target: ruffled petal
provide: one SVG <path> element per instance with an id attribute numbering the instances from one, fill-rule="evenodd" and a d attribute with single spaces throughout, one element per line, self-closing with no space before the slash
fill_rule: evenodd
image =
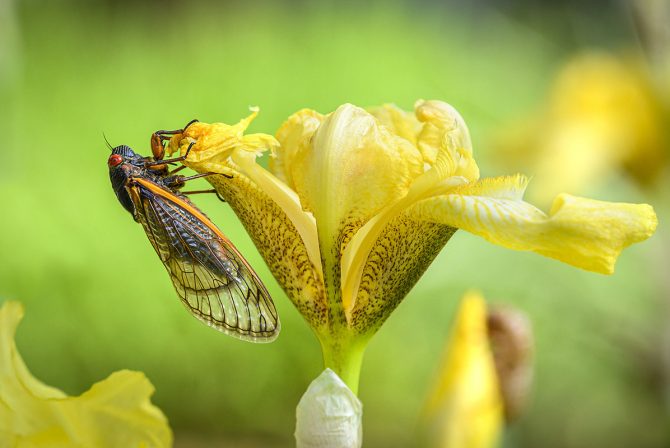
<path id="1" fill-rule="evenodd" d="M 149 401 L 155 389 L 142 373 L 127 371 L 115 372 L 106 379 L 95 384 L 80 396 L 70 397 L 59 390 L 43 384 L 28 371 L 14 343 L 15 330 L 23 316 L 23 309 L 19 302 L 4 302 L 0 312 L 0 438 L 10 446 L 50 447 L 63 446 L 114 448 L 121 446 L 168 447 L 172 445 L 172 433 L 162 412 Z"/>
<path id="2" fill-rule="evenodd" d="M 416 118 L 415 114 L 405 111 L 392 104 L 386 104 L 382 106 L 366 108 L 367 111 L 376 118 L 379 123 L 384 126 L 393 133 L 407 140 L 416 146 L 418 136 L 422 128 L 422 123 Z"/>
<path id="3" fill-rule="evenodd" d="M 171 154 L 179 152 L 183 153 L 190 143 L 197 142 L 189 155 L 188 162 L 194 166 L 207 162 L 225 164 L 232 153 L 239 150 L 253 153 L 259 155 L 268 150 L 274 153 L 279 145 L 275 138 L 267 134 L 244 134 L 245 131 L 258 114 L 259 108 L 251 108 L 251 114 L 234 125 L 230 125 L 223 123 L 213 123 L 195 122 L 189 125 L 184 133 L 175 135 L 169 142 L 168 153 Z"/>
<path id="4" fill-rule="evenodd" d="M 657 219 L 652 207 L 645 204 L 612 203 L 588 199 L 562 194 L 556 198 L 548 215 L 521 199 L 527 183 L 526 177 L 518 176 L 487 179 L 455 188 L 447 193 L 421 201 L 410 209 L 411 215 L 417 219 L 454 226 L 480 236 L 496 244 L 515 250 L 529 250 L 587 270 L 611 275 L 618 255 L 625 247 L 648 238 L 654 233 L 657 223 Z"/>
<path id="5" fill-rule="evenodd" d="M 438 174 L 442 180 L 453 176 L 460 176 L 472 181 L 479 179 L 479 169 L 473 157 L 472 147 L 468 129 L 461 115 L 451 106 L 445 102 L 433 100 L 419 100 L 415 105 L 415 112 L 419 121 L 423 123 L 423 127 L 417 138 L 417 144 L 425 159 Z"/>
<path id="6" fill-rule="evenodd" d="M 312 138 L 325 118 L 322 114 L 310 109 L 304 109 L 292 115 L 287 119 L 276 133 L 276 137 L 280 144 L 275 157 L 271 158 L 269 166 L 273 173 L 295 191 L 296 187 L 295 178 L 304 177 L 306 158 L 311 151 Z M 305 181 L 299 181 L 302 185 Z"/>

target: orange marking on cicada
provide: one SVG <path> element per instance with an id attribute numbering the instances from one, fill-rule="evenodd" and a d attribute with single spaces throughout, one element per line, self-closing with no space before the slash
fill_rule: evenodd
<path id="1" fill-rule="evenodd" d="M 239 252 L 228 238 L 203 214 L 199 210 L 177 196 L 161 188 L 154 183 L 142 178 L 133 178 L 134 181 L 142 185 L 153 193 L 166 199 L 174 203 L 183 208 L 205 225 L 228 245 L 231 250 L 237 255 L 244 264 L 254 275 L 256 277 L 255 273 L 247 261 Z M 211 175 L 217 173 L 207 173 Z"/>

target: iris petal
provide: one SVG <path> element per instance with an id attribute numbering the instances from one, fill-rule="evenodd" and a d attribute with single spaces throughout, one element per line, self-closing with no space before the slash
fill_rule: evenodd
<path id="1" fill-rule="evenodd" d="M 265 151 L 277 151 L 278 143 L 272 136 L 265 134 L 243 134 L 249 124 L 256 114 L 255 110 L 249 117 L 232 126 L 221 123 L 212 124 L 197 122 L 188 127 L 184 133 L 176 135 L 169 141 L 173 150 L 182 153 L 194 142 L 185 165 L 199 172 L 211 172 L 224 174 L 233 177 L 211 176 L 206 178 L 229 204 L 247 230 L 274 276 L 295 305 L 312 326 L 317 328 L 326 324 L 327 316 L 320 256 L 314 217 L 303 211 L 297 194 L 282 181 L 257 163 L 256 158 Z"/>
<path id="2" fill-rule="evenodd" d="M 142 373 L 127 371 L 115 372 L 106 379 L 95 384 L 80 396 L 71 397 L 59 390 L 42 383 L 29 372 L 16 347 L 14 340 L 15 331 L 23 316 L 23 309 L 19 302 L 4 302 L 0 313 L 0 442 L 6 442 L 8 446 L 52 447 L 57 446 L 107 447 L 132 446 L 168 447 L 172 445 L 172 434 L 163 413 L 150 402 L 149 398 L 155 389 Z"/>
<path id="3" fill-rule="evenodd" d="M 488 338 L 487 325 L 486 304 L 479 293 L 469 292 L 462 300 L 450 338 L 446 347 L 444 359 L 437 383 L 426 405 L 425 416 L 430 442 L 429 446 L 463 448 L 495 448 L 503 423 L 503 404 L 499 389 L 495 365 Z"/>
<path id="4" fill-rule="evenodd" d="M 657 219 L 651 206 L 644 204 L 611 203 L 561 194 L 555 200 L 549 215 L 521 199 L 527 181 L 522 175 L 487 179 L 458 187 L 446 194 L 423 200 L 412 207 L 410 213 L 415 218 L 457 227 L 480 236 L 495 244 L 517 250 L 529 250 L 587 270 L 607 274 L 613 273 L 615 260 L 624 248 L 634 243 L 642 241 L 652 235 L 657 225 Z"/>

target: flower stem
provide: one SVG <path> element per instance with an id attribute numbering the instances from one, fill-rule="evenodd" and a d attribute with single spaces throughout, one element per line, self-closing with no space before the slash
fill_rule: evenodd
<path id="1" fill-rule="evenodd" d="M 332 336 L 320 340 L 321 344 L 324 363 L 324 367 L 332 369 L 347 385 L 352 392 L 357 395 L 361 366 L 364 353 L 368 341 L 360 338 L 342 337 L 338 337 Z"/>

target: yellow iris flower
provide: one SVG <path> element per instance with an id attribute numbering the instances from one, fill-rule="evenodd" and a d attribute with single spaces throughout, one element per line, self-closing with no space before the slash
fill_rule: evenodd
<path id="1" fill-rule="evenodd" d="M 18 352 L 14 340 L 15 331 L 23 316 L 23 308 L 18 302 L 8 301 L 0 308 L 0 447 L 48 448 L 86 448 L 90 447 L 105 448 L 127 447 L 142 448 L 160 448 L 172 446 L 172 434 L 165 416 L 148 399 L 155 389 L 142 373 L 124 370 L 113 373 L 108 378 L 93 385 L 89 390 L 78 396 L 71 397 L 59 390 L 44 384 L 31 375 Z"/>
<path id="2" fill-rule="evenodd" d="M 314 330 L 322 346 L 326 367 L 332 368 L 355 393 L 365 344 L 400 302 L 457 229 L 463 229 L 507 248 L 532 251 L 590 271 L 610 274 L 621 250 L 652 235 L 658 222 L 650 205 L 609 203 L 562 194 L 556 197 L 548 215 L 522 199 L 528 180 L 520 175 L 480 179 L 467 127 L 458 112 L 443 101 L 417 101 L 413 115 L 390 105 L 366 110 L 347 103 L 328 115 L 305 109 L 289 117 L 274 137 L 264 134 L 243 135 L 258 110 L 235 125 L 195 123 L 170 140 L 170 151 L 184 154 L 189 145 L 194 144 L 185 164 L 199 172 L 214 172 L 233 176 L 211 176 L 207 179 L 227 201 L 242 222 L 280 285 Z M 256 161 L 267 150 L 271 155 L 269 171 Z"/>
<path id="3" fill-rule="evenodd" d="M 604 53 L 584 53 L 570 60 L 558 73 L 545 104 L 533 116 L 502 131 L 498 141 L 506 161 L 525 165 L 534 172 L 537 180 L 529 192 L 533 199 L 542 203 L 548 202 L 556 191 L 580 192 L 601 182 L 615 172 L 624 170 L 641 186 L 650 186 L 658 179 L 668 160 L 667 114 L 661 101 L 661 92 L 657 89 L 645 67 L 633 58 L 628 60 Z"/>

